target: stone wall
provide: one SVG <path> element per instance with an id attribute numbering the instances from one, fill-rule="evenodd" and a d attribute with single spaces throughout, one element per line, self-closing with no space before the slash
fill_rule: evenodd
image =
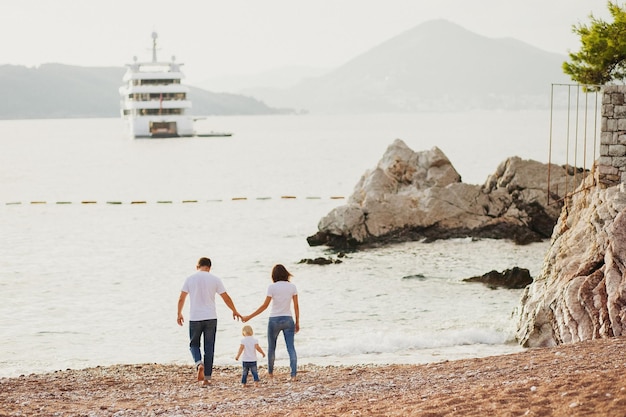
<path id="1" fill-rule="evenodd" d="M 598 179 L 601 186 L 608 187 L 626 183 L 626 85 L 611 85 L 604 87 L 602 99 L 602 115 L 601 134 L 600 157 L 598 161 Z"/>

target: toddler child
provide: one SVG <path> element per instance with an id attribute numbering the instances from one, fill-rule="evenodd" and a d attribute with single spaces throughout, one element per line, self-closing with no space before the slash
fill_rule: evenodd
<path id="1" fill-rule="evenodd" d="M 243 338 L 240 345 L 239 350 L 235 358 L 236 361 L 242 356 L 242 376 L 241 383 L 245 388 L 246 385 L 248 373 L 251 372 L 254 380 L 255 386 L 258 386 L 259 378 L 258 376 L 256 350 L 265 358 L 265 353 L 259 345 L 257 339 L 253 337 L 253 331 L 250 325 L 245 325 L 242 329 Z"/>

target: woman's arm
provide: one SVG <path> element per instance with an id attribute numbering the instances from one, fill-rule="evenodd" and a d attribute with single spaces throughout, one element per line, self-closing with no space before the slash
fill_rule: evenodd
<path id="1" fill-rule="evenodd" d="M 256 311 L 251 314 L 242 318 L 243 322 L 246 322 L 265 311 L 269 305 L 270 303 L 272 298 L 270 296 L 266 296 L 266 298 L 264 302 Z"/>
<path id="2" fill-rule="evenodd" d="M 294 311 L 295 319 L 295 332 L 297 333 L 299 330 L 299 309 L 298 298 L 297 294 L 293 296 Z"/>

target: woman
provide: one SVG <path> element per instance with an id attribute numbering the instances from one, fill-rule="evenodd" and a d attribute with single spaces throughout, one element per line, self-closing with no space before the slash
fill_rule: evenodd
<path id="1" fill-rule="evenodd" d="M 294 345 L 294 336 L 299 330 L 299 310 L 297 290 L 295 285 L 289 282 L 291 275 L 282 264 L 276 264 L 272 271 L 272 277 L 273 283 L 268 287 L 266 299 L 262 305 L 253 313 L 243 318 L 243 321 L 246 322 L 266 310 L 270 303 L 272 304 L 268 326 L 267 336 L 268 338 L 268 372 L 270 377 L 273 377 L 273 372 L 275 356 L 276 344 L 279 334 L 282 330 L 290 360 L 291 380 L 295 382 L 297 370 L 297 357 Z M 292 300 L 295 317 L 295 323 L 291 313 L 291 304 Z"/>

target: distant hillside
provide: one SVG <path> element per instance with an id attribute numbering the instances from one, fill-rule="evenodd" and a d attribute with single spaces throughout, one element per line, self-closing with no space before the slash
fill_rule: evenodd
<path id="1" fill-rule="evenodd" d="M 257 89 L 265 89 L 269 88 L 278 89 L 289 88 L 297 84 L 302 80 L 307 78 L 318 77 L 328 72 L 330 69 L 326 69 L 301 66 L 287 66 L 248 75 L 234 74 L 219 76 L 207 79 L 194 84 L 195 85 L 206 90 L 218 92 L 226 92 L 247 95 L 252 91 L 256 92 Z"/>
<path id="2" fill-rule="evenodd" d="M 319 113 L 405 112 L 480 109 L 524 109 L 549 107 L 550 83 L 569 83 L 569 78 L 562 73 L 561 66 L 567 56 L 547 52 L 511 38 L 497 39 L 480 36 L 444 19 L 424 23 L 389 40 L 352 59 L 342 66 L 319 76 L 310 76 L 288 88 L 271 88 L 277 85 L 288 85 L 290 80 L 303 78 L 303 69 L 297 67 L 274 73 L 260 74 L 256 81 L 265 80 L 266 85 L 245 89 L 245 95 L 211 92 L 192 86 L 189 96 L 193 103 L 192 115 L 273 114 L 304 110 Z M 119 98 L 118 91 L 125 68 L 119 67 L 90 68 L 56 64 L 46 64 L 36 68 L 8 65 L 0 66 L 0 93 L 5 99 L 0 102 L 0 119 L 28 118 L 119 117 Z M 250 83 L 253 78 L 237 82 Z"/>
<path id="3" fill-rule="evenodd" d="M 0 119 L 65 118 L 113 117 L 120 116 L 120 99 L 118 90 L 121 85 L 125 67 L 82 67 L 59 64 L 45 64 L 35 68 L 28 68 L 23 66 L 5 65 L 0 66 L 0 95 L 5 98 L 0 103 Z M 193 103 L 191 114 L 199 116 L 212 115 L 255 114 L 272 114 L 282 112 L 277 109 L 272 109 L 259 100 L 235 94 L 213 93 L 191 86 L 189 96 Z"/>
<path id="4" fill-rule="evenodd" d="M 323 76 L 304 81 L 292 88 L 280 90 L 259 89 L 247 91 L 271 105 L 307 109 L 314 112 L 404 112 L 438 110 L 538 108 L 549 106 L 550 84 L 570 82 L 560 68 L 566 56 L 547 52 L 513 39 L 494 39 L 481 36 L 445 20 L 436 20 L 424 23 L 381 44 Z"/>

